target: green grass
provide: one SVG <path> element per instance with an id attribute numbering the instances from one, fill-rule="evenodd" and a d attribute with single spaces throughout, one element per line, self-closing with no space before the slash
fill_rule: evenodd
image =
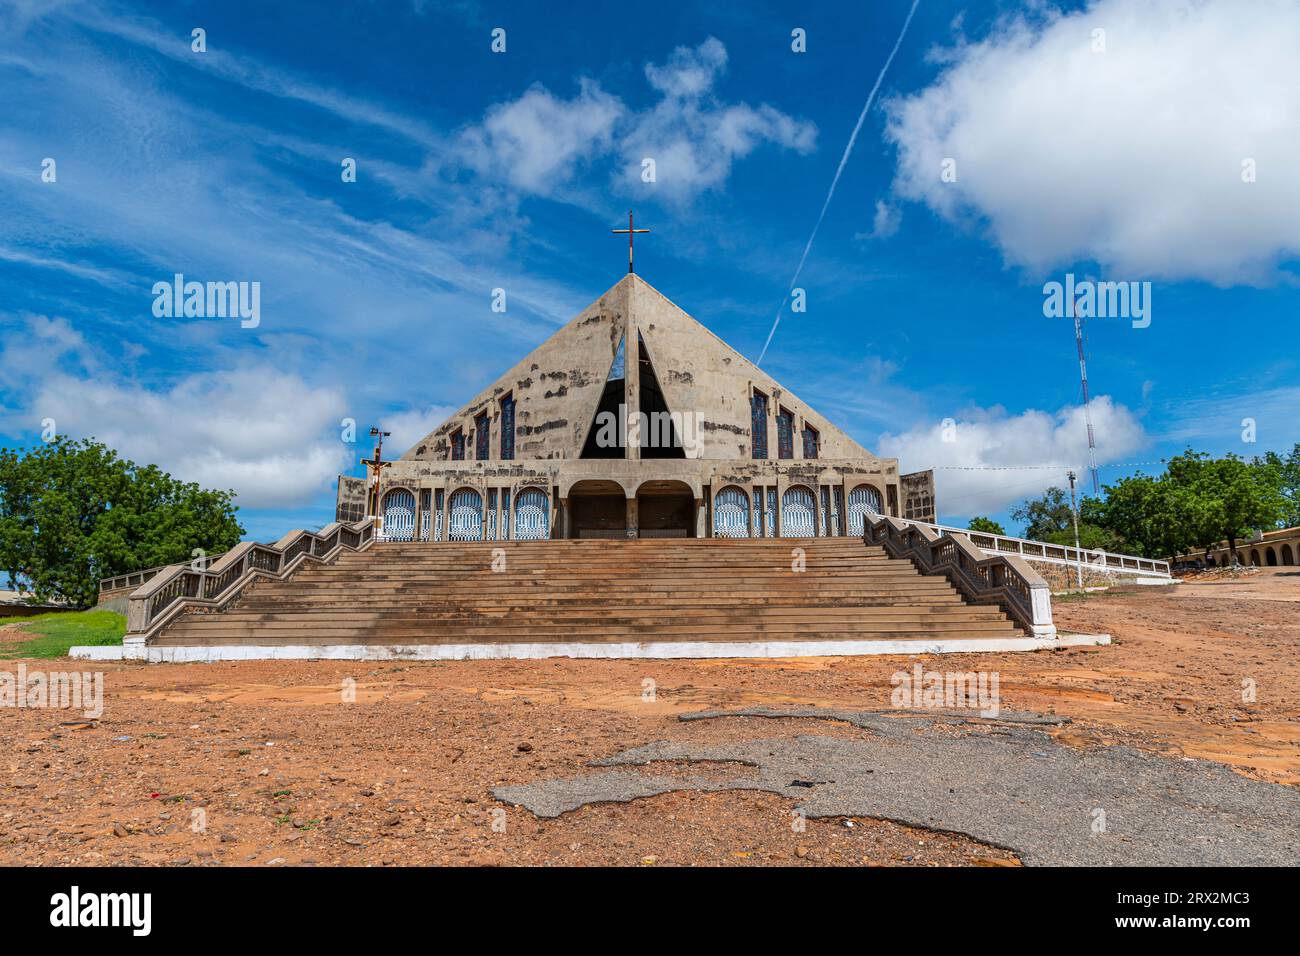
<path id="1" fill-rule="evenodd" d="M 0 625 L 18 625 L 20 630 L 32 636 L 30 640 L 0 644 L 0 658 L 53 658 L 66 656 L 70 647 L 76 645 L 121 645 L 127 621 L 124 616 L 110 611 L 90 610 L 79 612 L 55 612 L 29 617 L 0 617 Z"/>

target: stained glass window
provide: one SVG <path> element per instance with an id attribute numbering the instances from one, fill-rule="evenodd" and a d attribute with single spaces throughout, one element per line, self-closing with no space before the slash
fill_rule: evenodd
<path id="1" fill-rule="evenodd" d="M 515 428 L 515 402 L 511 394 L 501 400 L 501 437 L 500 441 L 501 449 L 501 460 L 514 460 Z"/>
<path id="2" fill-rule="evenodd" d="M 817 431 L 806 423 L 803 430 L 803 457 L 806 459 L 817 459 L 819 450 L 819 436 Z"/>
<path id="3" fill-rule="evenodd" d="M 779 459 L 793 459 L 793 420 L 790 412 L 782 408 L 778 410 L 776 422 L 777 426 L 778 454 Z"/>
<path id="4" fill-rule="evenodd" d="M 482 413 L 475 417 L 475 442 L 476 460 L 489 460 L 489 446 L 490 434 L 488 417 L 486 413 Z"/>
<path id="5" fill-rule="evenodd" d="M 451 460 L 465 460 L 465 437 L 463 431 L 458 430 L 451 435 Z"/>
<path id="6" fill-rule="evenodd" d="M 751 396 L 751 417 L 752 455 L 753 459 L 759 460 L 768 458 L 767 437 L 767 396 L 754 391 Z"/>

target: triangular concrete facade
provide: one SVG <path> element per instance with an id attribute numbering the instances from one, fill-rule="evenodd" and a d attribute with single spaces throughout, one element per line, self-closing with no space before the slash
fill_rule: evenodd
<path id="1" fill-rule="evenodd" d="M 873 455 L 638 276 L 629 274 L 403 455 L 406 460 L 447 460 L 450 437 L 458 428 L 465 431 L 467 456 L 472 458 L 474 421 L 485 411 L 491 423 L 494 459 L 498 442 L 500 400 L 509 394 L 516 402 L 515 460 L 579 459 L 620 342 L 626 339 L 625 384 L 626 403 L 630 416 L 638 410 L 639 379 L 635 343 L 643 338 L 667 406 L 676 414 L 698 416 L 700 448 L 695 457 L 714 460 L 747 459 L 751 456 L 750 393 L 756 388 L 768 396 L 771 418 L 782 407 L 791 413 L 797 427 L 809 424 L 819 432 L 819 458 L 873 460 Z M 774 434 L 768 440 L 775 458 Z"/>
<path id="2" fill-rule="evenodd" d="M 464 407 L 407 451 L 404 460 L 446 460 L 451 436 L 457 429 L 464 429 L 469 450 L 474 446 L 468 439 L 476 417 L 486 411 L 492 421 L 494 443 L 499 441 L 499 402 L 508 394 L 516 400 L 516 459 L 578 458 L 626 327 L 630 284 L 625 279 L 611 288 L 566 325 L 559 329 Z"/>
<path id="3" fill-rule="evenodd" d="M 641 278 L 629 276 L 633 288 L 630 298 L 632 320 L 644 338 L 656 369 L 659 383 L 669 407 L 676 412 L 700 411 L 704 417 L 703 459 L 749 458 L 751 422 L 749 395 L 754 387 L 768 396 L 772 415 L 781 406 L 791 412 L 796 422 L 803 420 L 819 431 L 821 458 L 872 458 L 869 452 Z"/>

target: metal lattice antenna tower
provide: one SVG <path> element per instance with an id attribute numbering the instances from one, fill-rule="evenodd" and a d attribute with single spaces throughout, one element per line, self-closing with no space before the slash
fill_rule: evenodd
<path id="1" fill-rule="evenodd" d="M 1074 325 L 1081 378 L 1081 385 L 1088 441 L 1090 471 L 1095 495 L 1100 493 L 1095 451 L 1095 439 L 1091 413 L 1081 319 L 1076 313 L 1073 300 L 1070 307 Z"/>

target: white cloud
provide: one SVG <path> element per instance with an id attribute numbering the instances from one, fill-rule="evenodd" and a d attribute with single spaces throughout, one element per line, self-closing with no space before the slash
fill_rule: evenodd
<path id="1" fill-rule="evenodd" d="M 715 83 L 726 67 L 728 53 L 721 42 L 711 36 L 697 47 L 677 47 L 664 65 L 646 64 L 646 80 L 661 97 L 648 109 L 636 111 L 589 79 L 580 79 L 578 93 L 566 101 L 537 83 L 517 99 L 490 107 L 482 122 L 463 131 L 458 141 L 460 162 L 479 173 L 493 175 L 524 191 L 547 195 L 570 182 L 577 170 L 597 160 L 619 158 L 614 181 L 626 187 L 642 187 L 642 159 L 653 158 L 656 165 L 655 188 L 670 199 L 681 200 L 724 183 L 735 160 L 746 157 L 765 142 L 806 154 L 815 147 L 816 125 L 790 116 L 767 104 L 725 103 L 714 94 Z"/>
<path id="2" fill-rule="evenodd" d="M 901 224 L 901 211 L 897 206 L 889 204 L 883 200 L 877 200 L 873 217 L 872 228 L 868 231 L 861 232 L 854 235 L 855 240 L 878 239 L 888 238 L 896 234 Z"/>
<path id="3" fill-rule="evenodd" d="M 10 337 L 10 342 L 25 340 L 23 346 L 7 345 L 0 354 L 0 383 L 29 398 L 23 407 L 4 411 L 4 431 L 37 437 L 43 419 L 52 418 L 59 434 L 77 438 L 95 438 L 140 464 L 156 464 L 176 477 L 215 489 L 235 489 L 239 506 L 250 508 L 307 505 L 331 486 L 336 476 L 351 466 L 357 446 L 342 444 L 340 423 L 346 413 L 343 395 L 335 389 L 311 387 L 295 374 L 252 364 L 232 370 L 191 375 L 156 390 L 99 372 L 80 334 L 64 320 L 31 317 L 24 335 Z"/>
<path id="4" fill-rule="evenodd" d="M 386 450 L 385 457 L 396 457 L 411 449 L 417 442 L 445 421 L 458 410 L 454 405 L 434 405 L 423 409 L 414 408 L 385 416 L 383 420 L 385 430 L 392 434 L 386 441 L 392 450 L 391 456 Z"/>
<path id="5" fill-rule="evenodd" d="M 948 65 L 930 88 L 888 104 L 887 136 L 899 147 L 895 192 L 923 202 L 950 220 L 981 222 L 1008 262 L 1041 272 L 1079 259 L 1096 260 L 1115 278 L 1203 279 L 1220 284 L 1268 281 L 1279 262 L 1300 253 L 1300 178 L 1292 173 L 1300 145 L 1300 4 L 1267 1 L 1245 7 L 1233 0 L 1098 0 L 1080 12 L 1004 20 L 981 43 L 960 43 L 939 55 Z M 939 171 L 945 157 L 956 160 L 957 182 L 942 182 Z M 1256 161 L 1257 182 L 1242 183 L 1242 162 Z M 1093 52 L 1094 30 L 1104 30 L 1105 52 Z"/>
<path id="6" fill-rule="evenodd" d="M 1083 479 L 1088 461 L 1086 428 L 1083 406 L 1068 406 L 1053 413 L 1030 409 L 1011 417 L 1004 408 L 974 409 L 955 415 L 954 441 L 946 441 L 943 422 L 922 425 L 900 435 L 884 434 L 878 442 L 879 455 L 898 458 L 904 472 L 935 468 L 937 504 L 943 515 L 968 515 L 996 512 L 1050 485 L 1064 486 L 1066 469 L 1073 467 Z M 1091 406 L 1099 464 L 1122 460 L 1147 444 L 1147 436 L 1140 422 L 1127 407 L 1114 403 L 1108 395 L 1093 399 Z M 991 470 L 991 467 L 1059 465 L 1059 470 Z"/>
<path id="7" fill-rule="evenodd" d="M 809 154 L 816 144 L 816 127 L 811 122 L 795 119 L 765 103 L 755 108 L 746 103 L 724 104 L 713 95 L 713 85 L 726 68 L 727 54 L 723 44 L 711 36 L 696 48 L 678 47 L 663 66 L 648 63 L 645 69 L 647 80 L 663 97 L 652 109 L 634 116 L 629 129 L 618 139 L 622 145 L 626 183 L 640 183 L 643 158 L 654 158 L 656 166 L 656 188 L 670 199 L 682 200 L 702 190 L 718 187 L 728 178 L 734 160 L 746 157 L 763 142 Z"/>
<path id="8" fill-rule="evenodd" d="M 568 101 L 558 98 L 537 83 L 516 100 L 490 107 L 482 123 L 464 132 L 459 143 L 465 162 L 479 172 L 500 176 L 519 189 L 545 195 L 568 181 L 585 161 L 610 149 L 615 123 L 626 109 L 619 99 L 604 92 L 594 81 L 583 79 L 578 94 Z"/>
<path id="9" fill-rule="evenodd" d="M 645 66 L 645 74 L 651 86 L 669 98 L 695 99 L 708 92 L 719 74 L 725 71 L 728 57 L 724 44 L 712 36 L 695 48 L 679 47 L 674 50 L 663 67 L 652 63 Z"/>

